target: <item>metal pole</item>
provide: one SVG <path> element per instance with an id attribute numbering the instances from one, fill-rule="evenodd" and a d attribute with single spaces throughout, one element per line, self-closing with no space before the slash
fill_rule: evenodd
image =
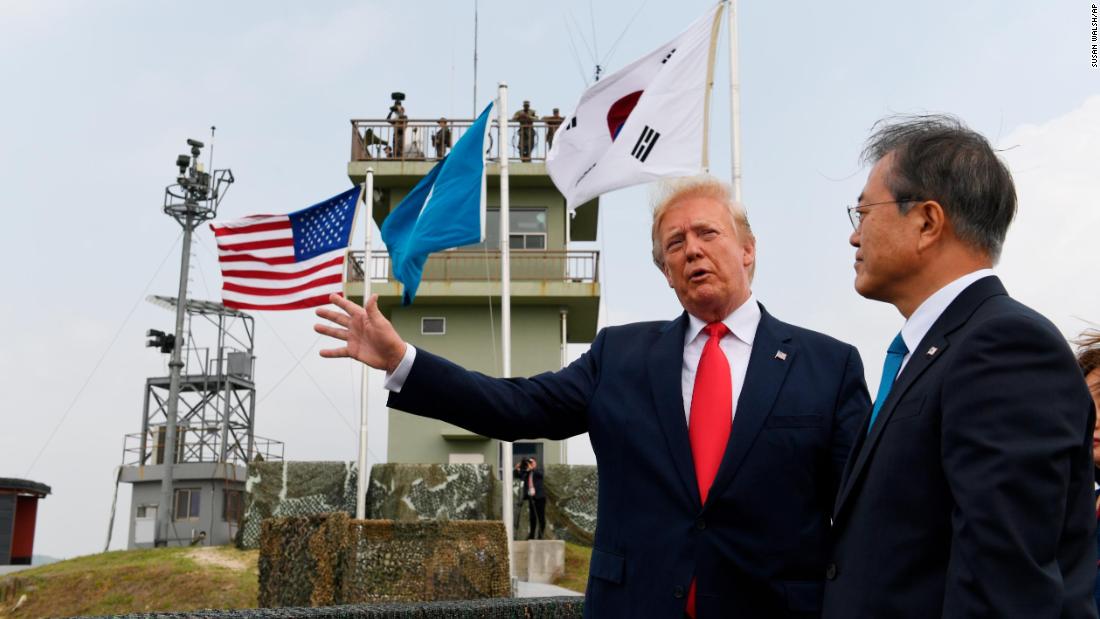
<path id="1" fill-rule="evenodd" d="M 225 348 L 225 338 L 226 328 L 224 315 L 218 315 L 217 376 L 220 383 L 219 387 L 224 399 L 222 410 L 222 424 L 219 438 L 220 442 L 218 462 L 223 464 L 227 461 L 228 445 L 230 435 L 229 430 L 232 410 L 231 401 L 231 384 L 228 372 Z M 249 459 L 249 454 L 244 454 L 245 460 Z"/>
<path id="2" fill-rule="evenodd" d="M 369 367 L 363 364 L 362 369 L 361 394 L 361 406 L 358 463 L 356 519 L 366 518 L 365 503 L 369 473 L 367 460 L 368 448 L 368 413 Z M 365 308 L 369 304 L 371 293 L 371 254 L 373 211 L 373 168 L 368 167 L 364 184 L 363 195 L 365 203 L 365 227 L 363 273 L 363 302 Z"/>
<path id="3" fill-rule="evenodd" d="M 173 468 L 176 455 L 177 418 L 182 367 L 181 354 L 183 346 L 183 328 L 187 289 L 187 281 L 194 217 L 193 210 L 194 204 L 188 199 L 184 230 L 174 336 L 175 342 L 169 366 L 170 370 L 170 382 L 166 416 L 166 443 L 164 453 L 163 472 L 160 503 L 157 514 L 158 524 L 158 537 L 155 541 L 154 546 L 167 546 L 169 529 L 173 508 Z"/>
<path id="4" fill-rule="evenodd" d="M 472 112 L 472 117 L 476 118 L 478 116 L 477 103 L 477 79 L 478 49 L 478 0 L 474 0 L 474 41 L 473 64 L 473 89 Z"/>
<path id="5" fill-rule="evenodd" d="M 560 309 L 561 337 L 561 357 L 560 364 L 561 368 L 565 368 L 568 363 L 568 339 L 567 341 L 568 326 L 567 317 L 568 313 L 568 309 L 564 307 Z M 567 443 L 568 439 L 564 439 L 559 442 L 560 447 L 559 460 L 559 464 L 567 464 Z"/>
<path id="6" fill-rule="evenodd" d="M 510 264 L 508 150 L 507 83 L 500 82 L 498 92 L 498 134 L 500 177 L 500 231 L 501 253 L 501 306 L 502 328 L 502 377 L 507 378 L 511 377 L 511 353 Z M 502 441 L 501 461 L 502 473 L 502 514 L 509 542 L 513 539 L 512 447 L 510 442 Z M 515 575 L 510 542 L 509 545 L 509 563 L 512 575 Z"/>
<path id="7" fill-rule="evenodd" d="M 731 149 L 731 182 L 734 200 L 740 203 L 742 199 L 741 183 L 741 156 L 740 137 L 741 133 L 740 112 L 740 89 L 738 55 L 737 49 L 738 34 L 736 0 L 729 0 L 728 12 L 729 36 L 730 73 Z"/>

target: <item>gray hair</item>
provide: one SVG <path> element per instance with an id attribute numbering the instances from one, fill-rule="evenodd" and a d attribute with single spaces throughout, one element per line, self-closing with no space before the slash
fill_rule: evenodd
<path id="1" fill-rule="evenodd" d="M 985 252 L 994 262 L 998 260 L 1008 228 L 1016 212 L 1017 200 L 1012 176 L 986 139 L 954 116 L 938 114 L 890 117 L 876 122 L 861 156 L 863 163 L 874 164 L 891 153 L 895 156 L 885 181 L 903 214 L 916 202 L 931 199 L 940 203 L 960 240 Z"/>
<path id="2" fill-rule="evenodd" d="M 652 245 L 652 260 L 659 270 L 664 270 L 663 248 L 658 237 L 660 223 L 665 214 L 677 204 L 691 198 L 708 198 L 720 203 L 727 208 L 737 233 L 755 241 L 745 208 L 740 204 L 733 200 L 731 187 L 726 183 L 708 175 L 688 176 L 660 183 L 653 201 L 651 237 Z M 750 270 L 750 279 L 755 269 L 755 262 Z"/>

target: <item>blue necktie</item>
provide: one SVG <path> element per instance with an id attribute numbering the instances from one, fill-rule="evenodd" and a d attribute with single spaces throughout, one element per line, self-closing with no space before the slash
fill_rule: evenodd
<path id="1" fill-rule="evenodd" d="M 909 352 L 900 332 L 898 333 L 889 346 L 884 364 L 883 371 L 877 395 L 874 404 L 868 427 L 868 434 L 873 427 L 879 412 L 887 398 L 902 364 L 904 357 Z"/>

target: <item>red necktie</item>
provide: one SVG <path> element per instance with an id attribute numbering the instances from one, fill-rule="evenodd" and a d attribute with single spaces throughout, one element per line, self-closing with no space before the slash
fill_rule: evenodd
<path id="1" fill-rule="evenodd" d="M 732 410 L 732 380 L 729 362 L 719 345 L 720 340 L 729 330 L 722 322 L 708 324 L 704 329 L 709 337 L 705 344 L 696 373 L 689 420 L 689 436 L 701 503 L 706 504 L 708 493 L 723 457 L 731 430 Z M 690 616 L 695 618 L 695 595 L 696 583 L 694 577 L 689 590 L 686 612 Z"/>

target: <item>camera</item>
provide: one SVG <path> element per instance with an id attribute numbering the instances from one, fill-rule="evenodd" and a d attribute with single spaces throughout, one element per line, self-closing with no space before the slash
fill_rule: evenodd
<path id="1" fill-rule="evenodd" d="M 391 97 L 393 100 L 393 105 L 391 105 L 389 109 L 390 115 L 397 113 L 402 107 L 401 102 L 405 100 L 406 96 L 403 92 L 392 92 Z"/>

